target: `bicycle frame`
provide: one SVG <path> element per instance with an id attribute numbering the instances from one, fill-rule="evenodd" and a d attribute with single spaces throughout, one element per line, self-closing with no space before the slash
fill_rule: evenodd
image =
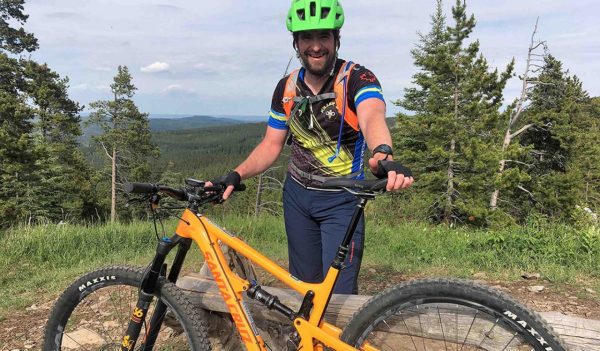
<path id="1" fill-rule="evenodd" d="M 262 303 L 270 309 L 280 312 L 292 321 L 300 339 L 294 341 L 299 349 L 306 351 L 313 350 L 323 350 L 323 344 L 339 351 L 359 351 L 340 340 L 341 329 L 322 320 L 332 294 L 333 289 L 347 255 L 350 241 L 362 214 L 368 197 L 359 197 L 359 202 L 336 256 L 322 283 L 309 283 L 303 282 L 244 242 L 221 228 L 200 213 L 195 209 L 186 209 L 180 219 L 174 237 L 160 241 L 148 273 L 141 287 L 137 305 L 134 310 L 120 350 L 131 350 L 139 336 L 149 303 L 160 276 L 167 275 L 164 263 L 169 252 L 177 246 L 178 250 L 168 276 L 168 281 L 175 282 L 192 241 L 196 242 L 202 252 L 205 261 L 229 310 L 242 342 L 248 351 L 267 351 L 266 346 L 243 300 L 242 293 Z M 296 312 L 279 302 L 278 298 L 262 290 L 260 286 L 241 277 L 232 271 L 220 246 L 221 242 L 271 274 L 288 286 L 304 296 L 300 309 Z M 144 350 L 152 349 L 159 328 L 164 318 L 167 308 L 160 300 L 151 319 L 146 335 Z M 361 347 L 365 351 L 377 351 L 368 344 Z"/>
<path id="2" fill-rule="evenodd" d="M 267 271 L 281 281 L 304 296 L 314 295 L 312 311 L 308 320 L 301 318 L 295 318 L 294 323 L 301 339 L 299 346 L 304 350 L 315 350 L 313 343 L 315 339 L 330 347 L 340 351 L 347 350 L 358 350 L 339 340 L 340 329 L 322 320 L 340 270 L 341 269 L 331 266 L 323 282 L 316 284 L 303 282 L 294 277 L 288 272 L 238 238 L 229 234 L 202 215 L 186 210 L 177 228 L 176 234 L 184 238 L 190 238 L 199 245 L 206 262 L 229 309 L 242 340 L 249 351 L 260 350 L 267 350 L 242 299 L 242 293 L 252 288 L 252 283 L 240 277 L 229 268 L 227 261 L 218 243 L 220 241 Z"/>

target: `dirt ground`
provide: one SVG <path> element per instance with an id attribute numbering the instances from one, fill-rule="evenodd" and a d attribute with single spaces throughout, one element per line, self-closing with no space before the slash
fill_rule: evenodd
<path id="1" fill-rule="evenodd" d="M 520 301 L 537 312 L 556 311 L 569 315 L 578 316 L 584 318 L 600 320 L 600 293 L 588 288 L 577 288 L 561 286 L 539 279 L 534 276 L 514 282 L 505 282 L 487 279 L 485 273 L 476 273 L 473 278 L 503 291 Z M 44 324 L 56 297 L 54 297 L 20 311 L 15 311 L 10 318 L 0 321 L 0 351 L 40 350 Z M 372 267 L 364 267 L 360 280 L 361 288 L 360 293 L 366 295 L 373 294 L 391 286 L 415 277 L 388 271 L 384 268 Z"/>

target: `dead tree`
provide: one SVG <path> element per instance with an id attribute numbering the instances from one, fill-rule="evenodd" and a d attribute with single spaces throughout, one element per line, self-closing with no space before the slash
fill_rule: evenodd
<path id="1" fill-rule="evenodd" d="M 264 201 L 262 196 L 264 191 L 269 191 L 274 190 L 279 192 L 283 187 L 282 181 L 272 176 L 268 175 L 271 172 L 281 167 L 282 166 L 270 167 L 267 171 L 260 174 L 258 181 L 255 208 L 255 218 L 264 210 L 277 215 L 281 214 L 278 207 L 281 207 L 281 202 L 273 201 Z"/>
<path id="2" fill-rule="evenodd" d="M 529 92 L 537 83 L 535 78 L 531 78 L 530 74 L 538 71 L 543 67 L 539 64 L 546 55 L 547 48 L 545 41 L 536 41 L 535 37 L 537 30 L 539 18 L 538 18 L 535 25 L 528 50 L 527 60 L 524 73 L 522 77 L 522 87 L 520 95 L 515 102 L 515 106 L 510 114 L 507 127 L 503 141 L 501 152 L 502 158 L 499 162 L 499 166 L 497 174 L 500 178 L 506 168 L 507 163 L 512 162 L 519 163 L 517 161 L 504 158 L 513 139 L 534 126 L 534 124 L 527 124 L 513 132 L 513 129 L 517 128 L 519 122 L 526 107 Z M 496 210 L 500 194 L 500 189 L 496 188 L 493 192 L 490 199 L 490 209 Z M 543 51 L 542 55 L 537 53 L 541 47 Z"/>

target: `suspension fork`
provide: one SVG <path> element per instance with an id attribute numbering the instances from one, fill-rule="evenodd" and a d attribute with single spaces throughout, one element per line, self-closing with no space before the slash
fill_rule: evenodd
<path id="1" fill-rule="evenodd" d="M 169 273 L 168 280 L 175 283 L 182 267 L 186 255 L 191 245 L 191 239 L 179 237 L 177 234 L 170 238 L 164 238 L 158 243 L 155 255 L 148 271 L 144 274 L 138 295 L 138 300 L 131 316 L 126 333 L 122 340 L 121 351 L 130 351 L 135 347 L 155 292 L 158 287 L 159 278 L 165 274 L 165 261 L 167 256 L 172 249 L 177 245 L 178 249 L 172 267 Z M 166 314 L 167 307 L 163 302 L 159 300 L 150 321 L 149 327 L 146 331 L 146 338 L 144 341 L 143 350 L 152 350 L 158 334 L 158 332 Z"/>

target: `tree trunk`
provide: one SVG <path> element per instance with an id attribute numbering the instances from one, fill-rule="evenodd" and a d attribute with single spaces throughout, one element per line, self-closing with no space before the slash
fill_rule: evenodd
<path id="1" fill-rule="evenodd" d="M 452 211 L 453 205 L 454 183 L 454 153 L 456 145 L 455 144 L 455 139 L 453 138 L 450 144 L 450 150 L 452 155 L 448 161 L 447 180 L 448 180 L 447 185 L 446 199 L 446 203 L 444 211 L 444 217 L 443 221 L 447 224 L 451 222 Z"/>
<path id="2" fill-rule="evenodd" d="M 503 143 L 502 150 L 502 158 L 499 162 L 499 166 L 498 175 L 502 175 L 506 164 L 506 160 L 504 158 L 505 153 L 512 139 L 510 129 L 507 129 Z M 490 200 L 490 207 L 493 211 L 497 208 L 497 204 L 499 196 L 500 189 L 496 188 L 493 193 Z"/>
<path id="3" fill-rule="evenodd" d="M 447 224 L 451 223 L 452 212 L 453 208 L 453 196 L 455 192 L 454 183 L 454 162 L 456 147 L 456 139 L 453 133 L 450 143 L 450 156 L 448 161 L 447 180 L 446 202 L 444 210 L 444 217 L 443 222 Z M 454 95 L 454 128 L 457 127 L 459 119 L 459 82 L 458 75 L 455 76 Z M 458 66 L 458 55 L 455 59 L 455 65 Z M 455 133 L 456 129 L 452 132 Z"/>
<path id="4" fill-rule="evenodd" d="M 112 155 L 112 170 L 111 191 L 111 223 L 114 223 L 116 218 L 116 156 L 116 150 L 113 146 Z"/>

